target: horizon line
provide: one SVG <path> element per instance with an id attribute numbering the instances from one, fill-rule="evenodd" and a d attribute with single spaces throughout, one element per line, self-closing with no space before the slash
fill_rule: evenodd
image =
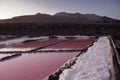
<path id="1" fill-rule="evenodd" d="M 11 19 L 15 17 L 28 16 L 35 15 L 40 13 L 41 14 L 45 14 L 53 16 L 54 15 L 57 13 L 62 13 L 63 12 L 73 14 L 77 13 L 85 15 L 86 14 L 93 14 L 103 17 L 105 16 L 110 18 L 120 20 L 119 18 L 116 18 L 104 15 L 100 15 L 95 13 L 86 13 L 74 12 L 63 11 L 59 12 L 51 13 L 39 12 L 28 14 L 22 14 L 13 16 L 6 18 L 0 18 L 0 20 L 4 20 Z"/>

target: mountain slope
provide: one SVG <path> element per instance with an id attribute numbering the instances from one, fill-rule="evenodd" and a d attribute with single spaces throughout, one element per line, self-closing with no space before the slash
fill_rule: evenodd
<path id="1" fill-rule="evenodd" d="M 115 22 L 120 22 L 120 20 L 113 19 L 108 17 L 96 15 L 97 14 L 86 14 L 74 13 L 60 12 L 61 13 L 57 13 L 54 15 L 44 14 L 38 13 L 34 15 L 30 15 L 22 16 L 14 17 L 11 19 L 0 20 L 0 23 L 91 23 L 100 22 L 98 23 L 102 22 L 106 22 L 108 23 Z"/>

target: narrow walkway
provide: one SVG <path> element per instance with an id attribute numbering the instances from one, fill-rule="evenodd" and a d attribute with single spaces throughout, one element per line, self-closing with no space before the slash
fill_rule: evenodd
<path id="1" fill-rule="evenodd" d="M 110 80 L 111 76 L 110 71 L 111 67 L 110 66 L 110 43 L 108 38 L 106 37 L 100 37 L 97 42 L 95 42 L 93 46 L 88 49 L 88 51 L 81 55 L 76 62 L 76 64 L 72 67 L 69 69 L 64 70 L 62 74 L 60 75 L 60 79 L 58 80 Z"/>

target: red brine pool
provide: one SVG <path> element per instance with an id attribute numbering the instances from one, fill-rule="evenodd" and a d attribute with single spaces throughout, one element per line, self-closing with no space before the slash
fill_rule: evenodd
<path id="1" fill-rule="evenodd" d="M 66 39 L 52 38 L 48 39 L 43 40 L 45 39 L 33 42 L 23 43 L 15 45 L 12 45 L 8 47 L 2 48 L 0 50 L 2 52 L 15 51 L 27 51 L 37 48 L 46 46 L 50 44 L 57 43 L 55 42 L 60 42 L 66 40 Z"/>
<path id="2" fill-rule="evenodd" d="M 38 41 L 39 42 L 34 42 L 26 43 L 19 45 L 14 46 L 12 47 L 19 48 L 34 48 L 37 47 L 35 48 L 40 47 L 46 46 L 53 43 L 58 42 L 65 40 L 65 39 L 52 38 L 50 38 L 50 39 Z"/>
<path id="3" fill-rule="evenodd" d="M 39 54 L 41 53 L 35 54 L 24 54 L 20 57 L 13 59 L 3 62 L 0 63 L 0 80 L 42 80 L 48 76 L 48 75 L 53 73 L 54 72 L 67 61 L 77 55 L 80 52 L 68 52 L 70 53 L 65 52 L 61 53 L 62 52 L 57 52 L 53 53 L 43 53 Z"/>
<path id="4" fill-rule="evenodd" d="M 2 42 L 15 39 L 16 38 L 2 38 L 1 37 L 0 42 Z"/>
<path id="5" fill-rule="evenodd" d="M 22 43 L 22 41 L 14 44 L 8 45 L 10 46 L 1 47 L 0 50 L 1 54 L 0 55 L 0 59 L 7 56 L 11 56 L 13 54 L 5 54 L 5 52 L 7 52 L 11 51 L 11 53 L 15 51 L 27 51 L 33 50 L 35 49 L 37 51 L 42 50 L 44 51 L 43 52 L 39 52 L 33 53 L 32 51 L 28 53 L 24 52 L 24 54 L 20 53 L 23 55 L 18 57 L 17 57 L 13 59 L 11 58 L 2 62 L 0 62 L 0 80 L 45 80 L 49 75 L 53 73 L 57 70 L 64 64 L 69 60 L 71 59 L 80 53 L 80 51 L 74 52 L 59 52 L 59 50 L 78 50 L 85 48 L 93 42 L 96 40 L 92 38 L 83 38 L 85 39 L 74 37 L 74 39 L 72 38 L 48 38 L 35 40 L 31 41 L 26 39 L 27 40 L 25 43 L 24 38 Z M 47 49 L 50 50 L 58 50 L 57 52 L 44 52 L 45 49 L 46 51 Z M 43 49 L 39 49 L 39 48 L 44 47 Z M 18 38 L 16 41 L 16 43 L 18 39 L 19 40 Z M 4 52 L 4 54 L 1 53 Z M 16 53 L 18 52 L 14 52 Z M 65 41 L 66 40 L 68 41 Z M 53 45 L 50 45 L 51 44 Z"/>
<path id="6" fill-rule="evenodd" d="M 75 39 L 71 40 L 67 42 L 62 43 L 51 46 L 48 47 L 41 50 L 55 50 L 53 49 L 57 50 L 55 49 L 61 50 L 65 50 L 63 49 L 68 50 L 77 50 L 84 49 L 85 48 L 93 42 L 94 42 L 95 39 L 83 39 L 85 40 L 79 39 Z"/>

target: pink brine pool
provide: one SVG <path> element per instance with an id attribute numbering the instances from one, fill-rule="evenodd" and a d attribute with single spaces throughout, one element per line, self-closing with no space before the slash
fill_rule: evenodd
<path id="1" fill-rule="evenodd" d="M 16 38 L 4 38 L 2 39 L 1 37 L 0 42 L 2 42 L 15 39 Z"/>
<path id="2" fill-rule="evenodd" d="M 51 39 L 38 41 L 39 42 L 34 42 L 26 43 L 19 45 L 13 46 L 16 48 L 34 48 L 37 47 L 35 48 L 40 47 L 46 46 L 53 43 L 63 41 L 65 39 L 52 38 Z"/>
<path id="3" fill-rule="evenodd" d="M 46 79 L 49 75 L 53 73 L 57 70 L 64 64 L 69 60 L 71 59 L 80 53 L 81 52 L 61 52 L 57 51 L 59 52 L 51 52 L 33 53 L 32 52 L 28 53 L 22 54 L 22 56 L 12 59 L 4 61 L 5 62 L 0 62 L 0 80 L 42 80 Z M 94 42 L 95 39 L 89 39 L 91 38 L 85 39 L 79 39 L 77 38 L 70 40 L 63 38 L 51 38 L 49 39 L 38 40 L 36 41 L 30 42 L 17 44 L 13 44 L 9 46 L 3 47 L 5 48 L 0 48 L 1 53 L 2 52 L 12 51 L 27 51 L 41 47 L 46 47 L 45 48 L 39 50 L 52 50 L 56 49 L 61 50 L 65 49 L 70 50 L 79 50 L 85 48 L 93 42 Z M 7 56 L 12 55 L 10 54 L 0 54 L 0 59 Z M 54 44 L 53 45 L 49 46 L 50 44 Z M 65 41 L 63 40 L 69 40 L 67 41 L 63 42 Z M 56 44 L 53 43 L 58 43 Z"/>
<path id="4" fill-rule="evenodd" d="M 52 38 L 45 40 L 41 40 L 34 42 L 22 43 L 24 44 L 20 43 L 22 44 L 12 45 L 8 47 L 2 48 L 0 50 L 2 52 L 15 51 L 27 51 L 37 48 L 43 47 L 48 45 L 51 44 L 58 42 L 64 41 L 65 39 Z"/>
<path id="5" fill-rule="evenodd" d="M 5 62 L 1 62 L 0 65 L 0 80 L 41 80 L 45 79 L 48 75 L 53 73 L 54 72 L 67 61 L 77 55 L 80 52 L 76 52 L 62 53 L 58 52 L 56 53 L 45 53 L 39 54 L 41 53 L 35 54 L 23 54 L 22 56 L 15 59 L 12 59 Z"/>
<path id="6" fill-rule="evenodd" d="M 51 46 L 43 49 L 41 50 L 55 50 L 53 49 L 58 50 L 78 50 L 86 48 L 88 46 L 93 42 L 94 42 L 95 39 L 83 39 L 85 40 L 79 39 L 74 39 L 72 40 L 71 40 L 67 42 L 62 43 Z"/>

